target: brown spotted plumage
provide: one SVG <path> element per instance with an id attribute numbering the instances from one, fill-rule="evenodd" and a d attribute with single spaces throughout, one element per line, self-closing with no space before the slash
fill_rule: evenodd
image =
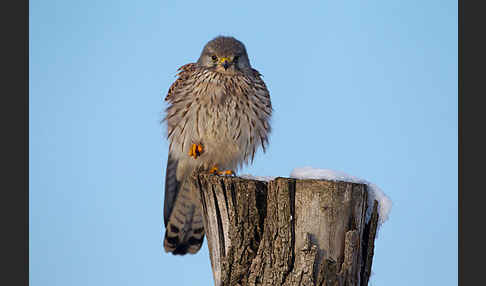
<path id="1" fill-rule="evenodd" d="M 244 44 L 233 38 L 219 36 L 206 44 L 197 62 L 184 65 L 179 69 L 178 78 L 171 86 L 165 99 L 169 103 L 164 120 L 167 126 L 169 144 L 169 153 L 166 174 L 164 209 L 164 221 L 166 228 L 164 243 L 165 250 L 174 254 L 196 253 L 203 243 L 204 231 L 199 193 L 193 193 L 189 187 L 186 178 L 195 170 L 214 170 L 214 166 L 221 170 L 235 170 L 252 161 L 259 146 L 265 151 L 270 131 L 270 119 L 272 111 L 269 93 L 261 77 L 260 73 L 251 67 Z M 221 174 L 232 174 L 228 171 Z"/>

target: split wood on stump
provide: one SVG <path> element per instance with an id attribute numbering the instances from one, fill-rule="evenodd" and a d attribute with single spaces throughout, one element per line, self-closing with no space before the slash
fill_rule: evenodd
<path id="1" fill-rule="evenodd" d="M 201 194 L 204 218 L 204 222 L 215 285 L 331 285 L 335 286 L 348 285 L 367 285 L 370 276 L 378 217 L 377 209 L 378 201 L 374 202 L 371 218 L 366 222 L 367 196 L 366 185 L 347 182 L 338 182 L 325 180 L 278 178 L 268 182 L 234 177 L 227 177 L 204 174 L 193 174 L 192 187 Z"/>

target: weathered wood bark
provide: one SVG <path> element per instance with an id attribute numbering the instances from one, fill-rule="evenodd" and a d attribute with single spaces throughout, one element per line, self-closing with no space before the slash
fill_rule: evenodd
<path id="1" fill-rule="evenodd" d="M 321 180 L 299 180 L 287 178 L 277 178 L 269 182 L 203 174 L 194 174 L 193 185 L 201 195 L 204 217 L 204 221 L 215 285 L 367 285 L 370 275 L 378 217 L 376 200 L 373 206 L 373 211 L 370 221 L 366 223 L 367 196 L 366 185 L 352 183 Z"/>

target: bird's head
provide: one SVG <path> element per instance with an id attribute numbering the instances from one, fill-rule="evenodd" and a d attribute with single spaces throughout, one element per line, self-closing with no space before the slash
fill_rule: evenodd
<path id="1" fill-rule="evenodd" d="M 251 70 L 251 68 L 246 49 L 243 43 L 232 37 L 218 36 L 205 45 L 198 61 L 198 65 L 226 74 L 233 74 L 239 72 L 247 72 Z"/>

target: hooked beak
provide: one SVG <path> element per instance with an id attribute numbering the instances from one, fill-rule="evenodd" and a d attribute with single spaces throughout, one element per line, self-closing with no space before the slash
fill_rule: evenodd
<path id="1" fill-rule="evenodd" d="M 226 60 L 223 64 L 224 69 L 227 70 L 229 66 L 229 64 Z"/>
<path id="2" fill-rule="evenodd" d="M 220 59 L 220 63 L 224 68 L 226 71 L 230 65 L 229 59 L 227 58 L 222 58 Z"/>

